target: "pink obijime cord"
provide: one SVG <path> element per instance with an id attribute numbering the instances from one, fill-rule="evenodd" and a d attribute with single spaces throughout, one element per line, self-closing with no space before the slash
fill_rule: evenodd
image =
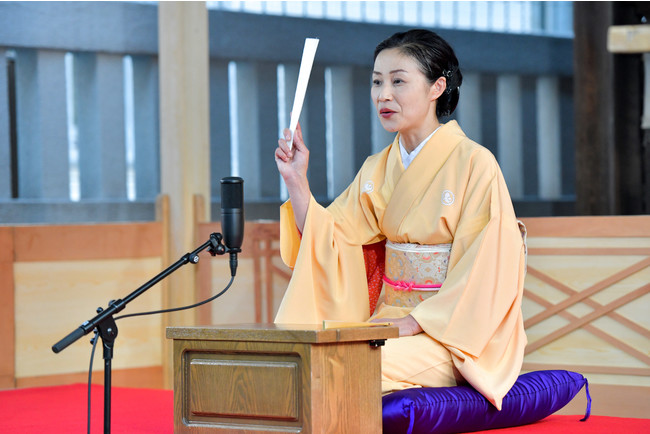
<path id="1" fill-rule="evenodd" d="M 432 290 L 436 290 L 441 288 L 442 284 L 417 284 L 413 282 L 397 281 L 393 281 L 385 275 L 383 277 L 383 281 L 397 290 L 405 291 L 410 292 L 414 290 L 425 290 L 423 291 Z"/>

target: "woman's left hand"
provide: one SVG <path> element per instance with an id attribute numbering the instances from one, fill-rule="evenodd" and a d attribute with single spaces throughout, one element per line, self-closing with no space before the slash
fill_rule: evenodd
<path id="1" fill-rule="evenodd" d="M 409 315 L 401 318 L 377 318 L 370 321 L 371 322 L 381 323 L 382 322 L 390 322 L 399 327 L 399 337 L 408 336 L 412 336 L 423 332 L 423 330 L 415 318 Z"/>

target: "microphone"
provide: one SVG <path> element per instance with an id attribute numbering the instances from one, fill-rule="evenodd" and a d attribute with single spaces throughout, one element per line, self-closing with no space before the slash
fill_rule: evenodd
<path id="1" fill-rule="evenodd" d="M 231 276 L 235 276 L 237 265 L 237 253 L 241 252 L 241 246 L 243 241 L 244 231 L 243 186 L 243 179 L 239 177 L 226 177 L 221 179 L 221 221 L 224 243 L 230 255 L 230 260 Z"/>

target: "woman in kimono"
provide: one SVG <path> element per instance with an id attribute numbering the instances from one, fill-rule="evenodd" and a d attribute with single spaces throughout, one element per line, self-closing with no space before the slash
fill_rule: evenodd
<path id="1" fill-rule="evenodd" d="M 324 320 L 392 322 L 399 326 L 400 338 L 388 340 L 382 350 L 382 390 L 386 392 L 419 386 L 438 387 L 469 383 L 500 410 L 502 399 L 519 375 L 526 341 L 521 310 L 525 265 L 525 246 L 504 179 L 495 158 L 488 150 L 467 138 L 455 120 L 442 124 L 440 118 L 451 115 L 458 101 L 462 76 L 453 49 L 436 34 L 423 29 L 394 34 L 375 49 L 371 96 L 384 129 L 397 133 L 392 144 L 366 160 L 351 185 L 326 209 L 317 203 L 311 194 L 307 177 L 309 152 L 297 127 L 293 149 L 289 149 L 290 132 L 286 129 L 275 153 L 276 163 L 291 197 L 281 208 L 281 253 L 284 261 L 294 272 L 277 314 L 276 323 L 318 323 Z"/>

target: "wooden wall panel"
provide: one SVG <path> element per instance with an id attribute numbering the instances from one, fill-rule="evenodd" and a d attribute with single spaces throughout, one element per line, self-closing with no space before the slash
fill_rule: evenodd
<path id="1" fill-rule="evenodd" d="M 523 370 L 564 369 L 579 372 L 589 379 L 594 401 L 593 414 L 630 417 L 647 417 L 647 404 L 650 398 L 650 316 L 647 311 L 650 304 L 650 216 L 612 217 L 527 219 L 529 256 L 523 306 L 528 341 Z M 587 399 L 576 399 L 562 414 L 575 414 L 583 411 Z"/>
<path id="2" fill-rule="evenodd" d="M 82 322 L 95 316 L 97 307 L 106 307 L 110 300 L 125 297 L 161 271 L 164 242 L 161 222 L 141 223 L 0 227 L 0 299 L 1 321 L 10 320 L 10 326 L 0 328 L 0 343 L 5 348 L 0 357 L 0 387 L 19 387 L 60 384 L 72 381 L 85 381 L 90 355 L 90 333 L 58 354 L 51 352 L 51 346 L 79 326 Z M 118 322 L 119 335 L 116 341 L 113 365 L 116 379 L 123 385 L 162 386 L 162 344 L 164 340 L 161 315 L 125 319 Z M 129 304 L 121 314 L 159 309 L 162 305 L 161 287 L 155 286 Z M 94 371 L 103 371 L 101 349 L 98 345 L 94 367 Z"/>
<path id="3" fill-rule="evenodd" d="M 106 307 L 110 300 L 125 297 L 161 270 L 160 258 L 142 258 L 98 261 L 18 262 L 14 265 L 16 296 L 16 378 L 21 378 L 73 373 L 87 371 L 91 347 L 88 343 L 93 334 L 82 338 L 58 354 L 52 353 L 51 346 L 76 328 L 83 322 L 95 316 L 97 307 Z M 117 322 L 119 333 L 115 346 L 113 365 L 115 369 L 161 365 L 161 342 L 162 328 L 160 314 L 125 319 Z M 159 309 L 161 305 L 161 291 L 155 286 L 127 306 L 121 314 Z M 103 366 L 100 349 L 95 360 L 95 368 L 102 370 Z"/>
<path id="4" fill-rule="evenodd" d="M 637 386 L 615 385 L 607 385 L 590 383 L 589 386 L 590 395 L 592 399 L 592 414 L 604 416 L 642 418 L 648 418 L 648 404 L 650 401 L 650 388 Z M 586 391 L 584 387 L 569 404 L 555 414 L 568 415 L 584 415 L 587 405 Z"/>

